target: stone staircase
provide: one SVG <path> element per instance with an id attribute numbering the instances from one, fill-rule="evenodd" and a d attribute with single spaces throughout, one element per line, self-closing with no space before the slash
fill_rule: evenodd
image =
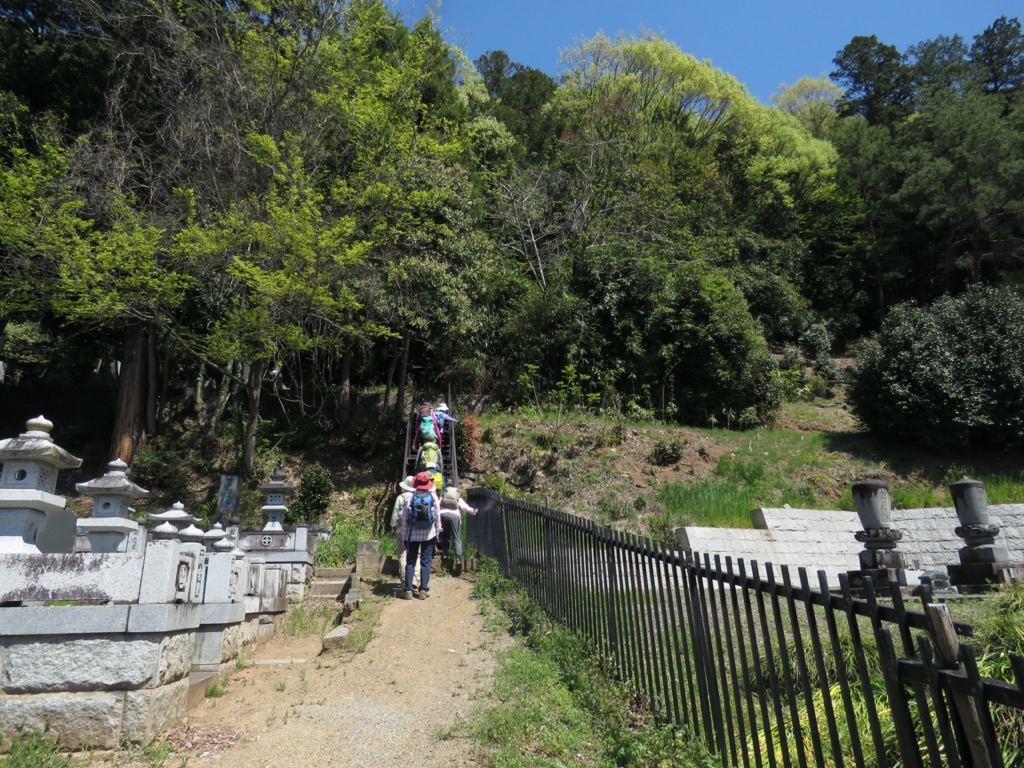
<path id="1" fill-rule="evenodd" d="M 362 602 L 361 583 L 361 570 L 357 566 L 349 566 L 338 568 L 315 567 L 308 595 L 316 599 L 330 599 L 343 603 L 346 615 L 359 608 Z"/>
<path id="2" fill-rule="evenodd" d="M 350 578 L 353 572 L 351 567 L 341 568 L 329 568 L 315 567 L 308 595 L 315 598 L 326 598 L 341 600 L 350 587 Z"/>

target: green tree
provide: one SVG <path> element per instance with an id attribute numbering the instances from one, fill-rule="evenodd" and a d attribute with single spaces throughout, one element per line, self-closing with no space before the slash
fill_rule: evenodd
<path id="1" fill-rule="evenodd" d="M 794 116 L 809 134 L 819 139 L 829 139 L 838 119 L 837 109 L 844 92 L 825 76 L 817 78 L 802 77 L 795 84 L 781 86 L 780 91 L 771 95 L 771 101 L 776 107 Z"/>
<path id="2" fill-rule="evenodd" d="M 838 109 L 841 115 L 859 115 L 873 125 L 893 125 L 907 116 L 911 110 L 912 82 L 905 58 L 894 46 L 881 43 L 876 36 L 855 36 L 833 59 L 836 68 L 830 76 L 844 88 L 844 96 Z"/>
<path id="3" fill-rule="evenodd" d="M 949 272 L 963 268 L 969 282 L 976 283 L 982 279 L 984 265 L 1005 261 L 1016 248 L 1024 219 L 1024 137 L 1019 128 L 1001 117 L 1002 105 L 986 96 L 969 93 L 949 95 L 919 115 L 912 126 L 914 141 L 907 158 L 907 172 L 896 199 L 916 211 L 917 221 L 936 234 L 934 241 L 943 245 L 942 261 Z"/>
<path id="4" fill-rule="evenodd" d="M 12 91 L 33 113 L 54 112 L 66 120 L 69 131 L 77 132 L 102 113 L 108 73 L 111 62 L 110 52 L 105 45 L 89 36 L 71 4 L 49 0 L 9 0 L 0 6 L 0 91 Z"/>
<path id="5" fill-rule="evenodd" d="M 551 77 L 539 70 L 511 61 L 504 51 L 487 51 L 476 60 L 476 66 L 482 77 L 487 91 L 493 100 L 490 110 L 496 118 L 503 122 L 513 134 L 519 137 L 530 154 L 536 154 L 542 151 L 552 135 L 553 125 L 550 115 L 545 112 L 544 106 L 554 95 L 557 85 Z"/>
<path id="6" fill-rule="evenodd" d="M 1011 104 L 1024 87 L 1024 37 L 1019 19 L 1002 16 L 980 34 L 975 36 L 969 55 L 970 61 L 978 73 L 983 88 L 986 93 L 1002 95 Z"/>

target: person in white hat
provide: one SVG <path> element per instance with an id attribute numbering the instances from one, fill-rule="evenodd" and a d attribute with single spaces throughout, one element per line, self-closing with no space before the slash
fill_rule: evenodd
<path id="1" fill-rule="evenodd" d="M 399 483 L 400 492 L 394 503 L 390 523 L 391 533 L 395 540 L 399 564 L 399 571 L 400 577 L 405 574 L 406 556 L 406 550 L 403 511 L 410 502 L 414 491 L 413 482 L 413 476 L 408 476 Z"/>
<path id="2" fill-rule="evenodd" d="M 439 422 L 439 426 L 443 433 L 445 423 L 448 422 L 459 423 L 459 420 L 449 415 L 449 409 L 446 403 L 442 402 L 435 410 L 435 414 Z"/>
<path id="3" fill-rule="evenodd" d="M 454 487 L 445 489 L 441 501 L 441 517 L 442 525 L 445 530 L 445 555 L 450 544 L 454 542 L 455 554 L 454 564 L 456 574 L 460 573 L 463 553 L 461 534 L 462 513 L 477 515 L 477 510 L 462 499 L 458 489 Z"/>

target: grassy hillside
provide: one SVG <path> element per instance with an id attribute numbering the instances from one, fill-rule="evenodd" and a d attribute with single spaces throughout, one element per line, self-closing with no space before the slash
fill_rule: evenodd
<path id="1" fill-rule="evenodd" d="M 722 429 L 697 429 L 550 414 L 489 416 L 482 419 L 482 442 L 475 480 L 499 492 L 519 495 L 623 528 L 665 536 L 677 525 L 692 524 L 749 527 L 751 509 L 761 506 L 852 509 L 851 485 L 862 477 L 880 477 L 889 481 L 896 509 L 951 504 L 947 484 L 967 474 L 985 481 L 991 503 L 1024 501 L 1024 477 L 1021 453 L 975 452 L 968 456 L 940 455 L 908 444 L 884 443 L 861 431 L 839 399 L 788 404 L 778 429 L 739 432 Z"/>

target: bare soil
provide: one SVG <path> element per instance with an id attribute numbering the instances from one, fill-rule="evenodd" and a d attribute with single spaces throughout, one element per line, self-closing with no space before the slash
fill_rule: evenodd
<path id="1" fill-rule="evenodd" d="M 408 766 L 460 768 L 485 764 L 461 725 L 482 705 L 491 687 L 497 649 L 509 642 L 486 630 L 467 580 L 437 573 L 433 574 L 429 600 L 384 598 L 374 637 L 361 652 L 339 650 L 322 653 L 320 635 L 296 637 L 277 634 L 228 679 L 224 695 L 206 698 L 190 715 L 184 729 L 165 738 L 176 749 L 163 765 L 214 766 L 221 768 L 276 768 L 281 765 L 326 768 Z M 125 754 L 110 757 L 111 766 L 150 765 L 142 756 L 130 761 Z M 379 591 L 391 593 L 391 581 Z"/>

